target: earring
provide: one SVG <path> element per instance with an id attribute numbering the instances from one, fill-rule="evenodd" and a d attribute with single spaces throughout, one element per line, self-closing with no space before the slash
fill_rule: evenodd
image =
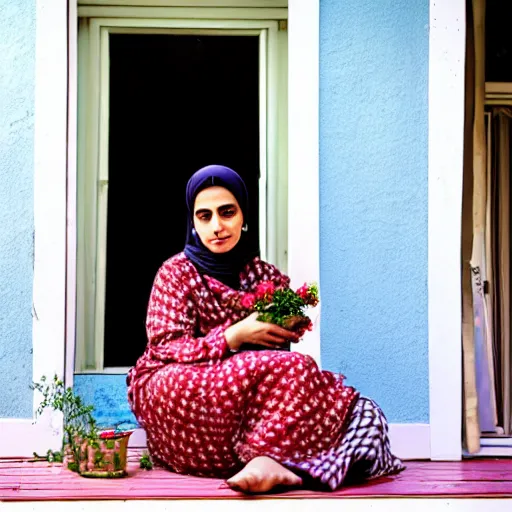
<path id="1" fill-rule="evenodd" d="M 193 236 L 196 236 L 196 232 L 195 228 L 192 228 L 191 232 Z"/>
<path id="2" fill-rule="evenodd" d="M 247 232 L 248 230 L 248 225 L 246 224 L 244 224 L 242 228 L 243 233 L 244 232 Z"/>

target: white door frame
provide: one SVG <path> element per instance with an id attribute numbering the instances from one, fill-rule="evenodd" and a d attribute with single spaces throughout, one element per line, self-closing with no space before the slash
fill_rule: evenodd
<path id="1" fill-rule="evenodd" d="M 462 181 L 465 26 L 465 0 L 442 2 L 430 1 L 429 105 L 429 318 L 430 456 L 435 459 L 458 459 L 461 455 L 461 416 L 460 221 Z M 64 376 L 64 361 L 66 357 L 68 383 L 72 378 L 72 354 L 66 353 L 66 300 L 73 302 L 70 292 L 75 288 L 68 275 L 66 295 L 66 251 L 74 251 L 75 240 L 67 238 L 66 224 L 74 221 L 67 213 L 67 185 L 73 193 L 74 182 L 67 182 L 69 153 L 69 169 L 74 169 L 76 126 L 72 115 L 68 133 L 68 92 L 71 104 L 76 104 L 76 57 L 70 48 L 70 65 L 68 69 L 68 34 L 72 43 L 77 38 L 71 21 L 69 34 L 67 0 L 37 0 L 35 157 L 34 170 L 34 210 L 35 236 L 33 354 L 34 379 L 54 373 Z M 289 209 L 291 213 L 288 233 L 289 271 L 293 284 L 319 279 L 319 51 L 319 0 L 288 0 L 289 98 Z M 47 448 L 53 433 L 49 425 L 32 426 L 31 419 L 2 421 L 3 441 L 0 445 L 0 455 L 30 455 L 34 450 Z M 318 327 L 304 344 L 305 350 L 320 361 L 320 337 Z M 76 20 L 76 2 L 70 0 L 69 12 L 72 21 Z M 305 245 L 302 234 L 307 231 L 312 236 Z M 17 446 L 14 439 L 24 439 Z M 34 406 L 39 398 L 34 394 Z M 19 436 L 21 429 L 28 434 Z"/>
<path id="2" fill-rule="evenodd" d="M 461 299 L 461 229 L 465 78 L 465 45 L 466 25 L 465 0 L 453 0 L 442 2 L 430 0 L 429 65 L 429 99 L 428 248 L 429 373 L 431 458 L 435 460 L 459 460 L 462 453 L 462 382 Z"/>

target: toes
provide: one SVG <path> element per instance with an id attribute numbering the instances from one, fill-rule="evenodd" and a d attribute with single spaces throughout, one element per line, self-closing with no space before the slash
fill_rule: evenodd
<path id="1" fill-rule="evenodd" d="M 241 492 L 247 492 L 247 482 L 245 477 L 243 476 L 239 476 L 238 474 L 233 477 L 227 480 L 226 482 L 229 487 L 233 490 Z"/>
<path id="2" fill-rule="evenodd" d="M 283 482 L 280 482 L 284 485 L 289 486 L 301 486 L 302 484 L 302 479 L 298 476 L 292 473 L 291 473 L 285 477 Z"/>
<path id="3" fill-rule="evenodd" d="M 230 488 L 236 491 L 248 493 L 262 493 L 267 492 L 280 483 L 276 478 L 275 475 L 262 475 L 256 472 L 247 472 L 242 475 L 237 475 L 226 482 Z"/>
<path id="4" fill-rule="evenodd" d="M 247 492 L 247 490 L 243 488 L 243 486 L 238 483 L 230 482 L 228 481 L 227 483 L 230 489 L 237 492 Z"/>
<path id="5" fill-rule="evenodd" d="M 288 487 L 302 486 L 302 479 L 289 470 L 276 463 L 261 465 L 261 461 L 254 461 L 259 462 L 260 466 L 255 463 L 250 463 L 238 473 L 226 481 L 226 484 L 233 490 L 246 493 L 265 493 L 270 491 L 275 487 L 279 486 Z"/>
<path id="6" fill-rule="evenodd" d="M 231 489 L 242 492 L 262 492 L 257 490 L 260 486 L 263 479 L 262 476 L 257 474 L 253 472 L 243 470 L 243 471 L 233 477 L 226 482 Z"/>
<path id="7" fill-rule="evenodd" d="M 266 479 L 260 474 L 250 472 L 245 479 L 248 492 L 266 492 L 261 490 L 262 485 Z"/>

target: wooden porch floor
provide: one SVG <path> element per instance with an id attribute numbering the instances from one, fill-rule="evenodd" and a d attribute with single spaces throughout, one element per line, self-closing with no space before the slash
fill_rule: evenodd
<path id="1" fill-rule="evenodd" d="M 405 497 L 412 498 L 427 497 L 472 498 L 477 497 L 512 498 L 512 459 L 487 460 L 469 460 L 461 462 L 407 462 L 407 470 L 393 478 L 383 478 L 361 485 L 345 488 L 334 493 L 325 493 L 297 490 L 275 495 L 249 497 L 226 488 L 221 480 L 199 478 L 177 475 L 159 467 L 149 471 L 138 469 L 138 455 L 131 454 L 129 462 L 129 474 L 126 478 L 110 480 L 84 478 L 62 468 L 60 464 L 49 464 L 45 462 L 32 462 L 17 460 L 0 460 L 0 501 L 79 500 L 191 499 L 215 499 L 324 498 L 390 498 Z"/>

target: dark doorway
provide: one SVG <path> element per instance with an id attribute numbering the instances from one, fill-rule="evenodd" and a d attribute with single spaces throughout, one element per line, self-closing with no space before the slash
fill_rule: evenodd
<path id="1" fill-rule="evenodd" d="M 109 172 L 104 367 L 132 367 L 146 346 L 145 320 L 147 304 L 155 273 L 165 260 L 183 249 L 186 225 L 184 191 L 187 180 L 199 167 L 215 163 L 232 167 L 244 178 L 249 189 L 251 208 L 249 219 L 250 232 L 258 244 L 259 114 L 259 45 L 257 36 L 130 35 L 110 34 L 110 73 Z"/>
<path id="2" fill-rule="evenodd" d="M 509 26 L 512 14 L 512 2 L 505 0 L 486 0 L 485 40 L 486 50 L 486 66 L 485 79 L 489 82 L 508 82 L 512 81 L 512 31 Z"/>

